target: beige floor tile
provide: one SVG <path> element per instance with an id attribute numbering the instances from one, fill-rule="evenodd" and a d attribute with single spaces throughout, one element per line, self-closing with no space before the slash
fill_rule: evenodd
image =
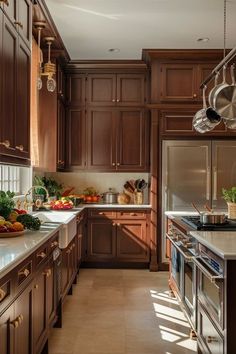
<path id="1" fill-rule="evenodd" d="M 147 270 L 125 270 L 81 269 L 78 279 L 78 284 L 73 287 L 73 296 L 67 296 L 63 306 L 63 329 L 52 329 L 49 342 L 49 354 L 192 354 L 196 353 L 196 342 L 189 339 L 189 326 L 175 299 L 171 299 L 168 295 L 168 272 L 151 273 Z"/>

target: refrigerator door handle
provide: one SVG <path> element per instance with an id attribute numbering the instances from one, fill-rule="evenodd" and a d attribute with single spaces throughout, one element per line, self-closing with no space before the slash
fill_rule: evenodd
<path id="1" fill-rule="evenodd" d="M 206 200 L 209 201 L 210 199 L 210 167 L 208 167 L 207 170 L 207 177 L 206 192 Z"/>
<path id="2" fill-rule="evenodd" d="M 213 200 L 216 201 L 217 201 L 217 169 L 215 165 L 213 168 Z"/>

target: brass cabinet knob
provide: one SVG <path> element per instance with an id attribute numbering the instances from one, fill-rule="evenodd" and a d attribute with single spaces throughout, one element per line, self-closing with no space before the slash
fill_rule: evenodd
<path id="1" fill-rule="evenodd" d="M 207 336 L 206 340 L 207 338 L 207 343 L 218 342 L 218 339 L 215 337 L 211 336 Z"/>
<path id="2" fill-rule="evenodd" d="M 22 152 L 23 150 L 24 152 L 24 146 L 22 145 L 18 145 L 20 146 L 16 146 L 14 147 Z"/>
<path id="3" fill-rule="evenodd" d="M 112 98 L 112 102 L 115 102 L 117 100 L 113 99 Z"/>
<path id="4" fill-rule="evenodd" d="M 8 140 L 4 140 L 6 141 L 0 142 L 0 145 L 2 145 L 6 148 L 10 148 L 10 141 Z"/>
<path id="5" fill-rule="evenodd" d="M 117 166 L 120 166 L 120 163 L 118 161 Z"/>
<path id="6" fill-rule="evenodd" d="M 51 269 L 47 269 L 47 270 L 43 272 L 43 276 L 44 274 L 48 279 L 51 275 Z"/>
<path id="7" fill-rule="evenodd" d="M 39 285 L 37 284 L 35 284 L 34 287 L 37 291 L 39 287 Z"/>
<path id="8" fill-rule="evenodd" d="M 21 276 L 22 275 L 26 277 L 30 274 L 30 272 L 27 268 L 22 271 L 18 272 L 18 275 Z"/>
<path id="9" fill-rule="evenodd" d="M 193 98 L 196 98 L 197 96 L 197 94 L 195 92 L 193 95 Z"/>
<path id="10" fill-rule="evenodd" d="M 58 241 L 55 241 L 51 243 L 51 248 L 52 248 L 58 245 Z"/>
<path id="11" fill-rule="evenodd" d="M 1 301 L 5 298 L 6 294 L 6 292 L 2 289 L 0 287 L 0 301 Z"/>
<path id="12" fill-rule="evenodd" d="M 117 223 L 117 226 L 120 226 L 120 223 Z"/>
<path id="13" fill-rule="evenodd" d="M 17 319 L 19 323 L 19 325 L 21 325 L 23 321 L 24 318 L 22 314 L 20 314 L 17 318 Z"/>
<path id="14" fill-rule="evenodd" d="M 14 24 L 17 25 L 22 29 L 23 29 L 23 24 L 21 22 L 17 21 L 15 21 Z"/>
<path id="15" fill-rule="evenodd" d="M 120 102 L 120 99 L 117 99 L 117 102 Z"/>
<path id="16" fill-rule="evenodd" d="M 15 320 L 11 321 L 10 324 L 13 325 L 14 328 L 18 328 L 19 326 L 19 322 L 16 318 Z"/>
<path id="17" fill-rule="evenodd" d="M 75 248 L 75 244 L 73 242 L 72 248 Z"/>
<path id="18" fill-rule="evenodd" d="M 113 162 L 112 165 L 113 166 L 117 165 Z"/>
<path id="19" fill-rule="evenodd" d="M 38 254 L 37 255 L 38 258 L 42 258 L 42 259 L 46 257 L 46 253 L 44 252 L 42 252 Z"/>
<path id="20" fill-rule="evenodd" d="M 99 215 L 104 215 L 104 212 L 99 212 Z"/>
<path id="21" fill-rule="evenodd" d="M 112 226 L 116 226 L 116 223 L 112 223 Z"/>

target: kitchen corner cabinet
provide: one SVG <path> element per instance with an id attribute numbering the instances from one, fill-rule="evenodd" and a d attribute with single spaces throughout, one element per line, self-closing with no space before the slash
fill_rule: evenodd
<path id="1" fill-rule="evenodd" d="M 102 210 L 98 209 L 97 211 L 91 210 L 88 211 L 87 249 L 85 263 L 96 263 L 111 265 L 117 265 L 137 263 L 146 265 L 149 263 L 150 253 L 149 237 L 147 232 L 148 218 L 148 213 L 145 211 L 136 211 L 128 210 L 125 212 L 113 210 L 114 211 Z"/>
<path id="2" fill-rule="evenodd" d="M 200 89 L 200 85 L 203 80 L 208 76 L 217 63 L 217 62 L 199 64 L 186 62 L 187 63 L 164 63 L 160 64 L 160 96 L 159 98 L 160 102 L 197 102 L 202 101 L 202 92 Z M 208 92 L 214 85 L 213 80 L 208 86 Z"/>
<path id="3" fill-rule="evenodd" d="M 29 164 L 30 152 L 30 139 L 29 132 L 30 110 L 30 69 L 31 53 L 28 47 L 19 35 L 15 27 L 5 14 L 0 9 L 0 22 L 2 26 L 2 37 L 0 42 L 1 48 L 1 70 L 0 81 L 2 95 L 0 124 L 1 122 L 0 143 L 0 153 L 4 158 L 4 162 L 12 162 L 25 164 Z"/>
<path id="4" fill-rule="evenodd" d="M 87 111 L 87 125 L 88 147 L 88 158 L 87 167 L 89 170 L 110 171 L 144 171 L 148 170 L 149 161 L 148 160 L 149 151 L 148 147 L 149 137 L 149 118 L 147 113 L 144 109 L 124 108 L 117 110 L 110 108 L 92 108 Z"/>
<path id="5" fill-rule="evenodd" d="M 89 74 L 87 78 L 87 92 L 86 96 L 88 105 L 93 106 L 143 106 L 146 101 L 146 78 L 145 74 L 133 74 L 129 73 L 125 74 L 113 74 Z"/>

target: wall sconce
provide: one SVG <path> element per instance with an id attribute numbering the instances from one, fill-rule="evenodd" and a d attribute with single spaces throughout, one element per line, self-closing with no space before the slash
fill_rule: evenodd
<path id="1" fill-rule="evenodd" d="M 39 57 L 38 69 L 37 86 L 37 87 L 39 91 L 42 87 L 42 76 L 47 76 L 47 90 L 50 92 L 54 92 L 56 88 L 56 82 L 54 78 L 53 77 L 56 73 L 56 66 L 55 64 L 51 62 L 51 45 L 55 39 L 54 37 L 46 37 L 44 38 L 48 46 L 48 60 L 47 62 L 43 64 L 43 56 L 41 48 L 40 49 L 41 43 L 41 32 L 45 27 L 45 22 L 40 21 L 42 22 L 35 22 L 34 25 L 38 31 L 38 47 L 39 53 L 38 57 Z"/>

